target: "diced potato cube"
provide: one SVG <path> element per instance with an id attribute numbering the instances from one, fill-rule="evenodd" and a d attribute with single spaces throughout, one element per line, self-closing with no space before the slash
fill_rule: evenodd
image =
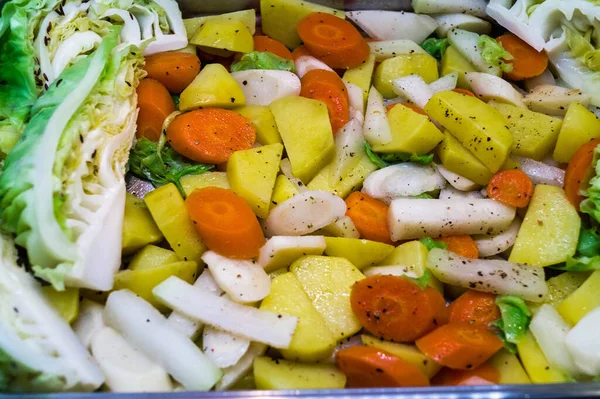
<path id="1" fill-rule="evenodd" d="M 45 296 L 53 307 L 57 310 L 58 314 L 68 323 L 72 323 L 77 318 L 79 311 L 79 288 L 67 288 L 63 291 L 57 291 L 51 286 L 43 286 L 42 290 Z"/>
<path id="2" fill-rule="evenodd" d="M 442 144 L 438 148 L 437 153 L 444 167 L 452 172 L 456 173 L 469 179 L 481 185 L 486 185 L 493 175 L 485 165 L 480 161 L 468 150 L 452 135 L 446 130 Z"/>
<path id="3" fill-rule="evenodd" d="M 392 135 L 392 141 L 385 144 L 374 144 L 372 147 L 374 151 L 384 153 L 392 153 L 399 152 L 421 154 L 427 154 L 437 146 L 444 138 L 443 134 L 432 122 L 427 116 L 418 113 L 411 109 L 400 104 L 398 104 L 391 109 L 387 114 L 388 120 Z"/>
<path id="4" fill-rule="evenodd" d="M 437 63 L 436 59 L 428 54 L 402 54 L 384 61 L 379 64 L 375 70 L 374 79 L 374 85 L 384 98 L 390 98 L 397 97 L 392 87 L 392 80 L 413 74 L 420 75 L 427 84 L 439 79 Z"/>
<path id="5" fill-rule="evenodd" d="M 444 76 L 451 73 L 456 72 L 458 73 L 458 81 L 457 86 L 464 89 L 470 89 L 470 85 L 466 77 L 466 73 L 471 72 L 477 72 L 478 70 L 452 46 L 449 46 L 444 53 L 442 57 L 441 68 L 441 75 Z"/>
<path id="6" fill-rule="evenodd" d="M 196 30 L 202 26 L 206 21 L 240 21 L 246 26 L 252 35 L 254 35 L 256 30 L 256 11 L 253 9 L 248 9 L 229 13 L 191 18 L 187 18 L 183 20 L 184 27 L 185 27 L 188 39 L 191 39 Z"/>
<path id="7" fill-rule="evenodd" d="M 368 266 L 376 265 L 389 255 L 394 249 L 393 245 L 363 239 L 347 238 L 325 237 L 326 245 L 325 252 L 328 256 L 345 258 L 360 270 Z"/>
<path id="8" fill-rule="evenodd" d="M 188 111 L 197 108 L 206 107 L 232 108 L 245 104 L 245 98 L 242 90 L 238 84 L 226 69 L 220 63 L 210 64 L 205 66 L 187 88 L 181 93 L 179 107 L 180 111 Z"/>
<path id="9" fill-rule="evenodd" d="M 523 221 L 509 258 L 509 262 L 521 263 L 542 267 L 557 264 L 565 261 L 570 256 L 574 255 L 578 242 L 581 220 L 576 210 L 567 198 L 563 188 L 547 185 L 536 185 L 525 217 Z"/>
<path id="10" fill-rule="evenodd" d="M 275 206 L 291 198 L 298 193 L 298 189 L 296 187 L 286 176 L 281 174 L 277 176 L 273 190 L 273 194 L 271 200 L 271 206 Z"/>
<path id="11" fill-rule="evenodd" d="M 517 345 L 519 356 L 529 377 L 533 383 L 562 383 L 567 382 L 567 376 L 549 364 L 544 354 L 535 339 L 532 333 L 529 330 L 520 340 L 520 341 Z"/>
<path id="12" fill-rule="evenodd" d="M 361 326 L 351 308 L 350 297 L 352 286 L 358 281 L 364 278 L 364 275 L 347 260 L 343 258 L 320 256 L 307 256 L 298 260 L 290 267 L 290 271 L 296 276 L 303 289 L 311 300 L 313 305 L 323 318 L 327 326 L 337 341 L 351 336 L 360 330 Z"/>
<path id="13" fill-rule="evenodd" d="M 525 371 L 520 361 L 516 356 L 505 349 L 502 349 L 489 360 L 488 364 L 495 368 L 500 375 L 499 384 L 530 384 L 531 380 Z"/>
<path id="14" fill-rule="evenodd" d="M 371 53 L 365 62 L 357 67 L 351 68 L 346 71 L 343 76 L 343 80 L 347 82 L 347 83 L 351 83 L 357 86 L 363 90 L 363 95 L 364 107 L 366 104 L 371 84 L 375 66 L 375 56 Z"/>
<path id="15" fill-rule="evenodd" d="M 510 152 L 515 155 L 534 159 L 540 161 L 554 148 L 562 122 L 560 119 L 535 112 L 508 104 L 492 101 L 488 103 L 496 109 L 506 118 L 507 126 L 513 136 L 513 144 Z"/>
<path id="16" fill-rule="evenodd" d="M 254 360 L 253 367 L 254 378 L 257 389 L 268 390 L 290 390 L 313 389 L 341 389 L 345 387 L 346 381 L 346 376 L 333 365 L 321 364 L 305 364 L 281 360 L 276 360 L 266 357 L 259 357 Z"/>
<path id="17" fill-rule="evenodd" d="M 261 0 L 260 2 L 262 29 L 265 34 L 270 37 L 281 42 L 289 48 L 292 49 L 300 45 L 301 41 L 296 29 L 298 22 L 308 15 L 314 12 L 322 12 L 334 15 L 344 19 L 345 15 L 343 11 L 337 10 L 327 7 L 302 0 Z"/>
<path id="18" fill-rule="evenodd" d="M 586 280 L 590 276 L 590 272 L 565 272 L 557 276 L 551 278 L 547 280 L 548 289 L 548 293 L 544 299 L 544 302 L 556 308 L 565 299 L 579 288 Z"/>
<path id="19" fill-rule="evenodd" d="M 256 138 L 259 143 L 263 145 L 273 144 L 282 142 L 275 120 L 271 111 L 268 106 L 254 105 L 247 105 L 236 109 L 235 111 L 248 119 L 256 129 Z"/>
<path id="20" fill-rule="evenodd" d="M 138 270 L 150 268 L 180 261 L 180 260 L 174 251 L 162 248 L 152 245 L 148 245 L 136 253 L 127 267 L 132 270 Z"/>
<path id="21" fill-rule="evenodd" d="M 360 159 L 359 163 L 344 176 L 341 179 L 333 188 L 330 184 L 330 170 L 331 164 L 322 169 L 306 187 L 310 190 L 321 190 L 329 192 L 344 198 L 348 196 L 351 192 L 355 191 L 361 187 L 363 182 L 369 174 L 378 169 L 378 167 L 365 155 Z"/>
<path id="22" fill-rule="evenodd" d="M 186 196 L 189 196 L 194 190 L 209 187 L 217 187 L 227 189 L 231 189 L 226 172 L 214 171 L 210 171 L 200 174 L 183 176 L 180 181 Z"/>
<path id="23" fill-rule="evenodd" d="M 320 229 L 320 232 L 327 236 L 337 237 L 354 238 L 361 238 L 352 219 L 347 216 L 343 216 L 335 222 Z"/>
<path id="24" fill-rule="evenodd" d="M 254 45 L 253 38 L 251 33 L 244 23 L 238 20 L 207 20 L 196 30 L 190 39 L 190 43 L 200 46 L 222 50 L 245 53 L 252 52 Z"/>
<path id="25" fill-rule="evenodd" d="M 163 235 L 157 226 L 143 200 L 127 193 L 126 198 L 123 223 L 122 244 L 122 254 L 128 255 L 149 244 L 158 243 L 163 239 Z"/>
<path id="26" fill-rule="evenodd" d="M 277 143 L 270 145 L 234 152 L 227 162 L 227 176 L 233 191 L 246 200 L 258 217 L 262 218 L 266 218 L 269 212 L 271 197 L 279 169 L 279 165 L 283 148 L 281 144 Z"/>
<path id="27" fill-rule="evenodd" d="M 558 311 L 563 318 L 569 323 L 574 326 L 588 313 L 594 309 L 600 307 L 600 277 L 600 271 L 594 271 L 580 287 L 564 299 L 557 308 Z"/>
<path id="28" fill-rule="evenodd" d="M 306 362 L 314 362 L 329 357 L 332 353 L 336 343 L 336 339 L 331 332 L 322 316 L 315 308 L 296 277 L 293 273 L 285 273 L 271 280 L 271 290 L 269 294 L 262 302 L 260 306 L 260 310 L 267 310 L 275 313 L 298 316 L 298 323 L 289 348 L 281 351 L 282 355 L 289 360 L 296 360 Z"/>
<path id="29" fill-rule="evenodd" d="M 172 248 L 179 258 L 185 261 L 193 261 L 200 265 L 204 264 L 201 258 L 202 254 L 206 251 L 206 247 L 202 242 L 190 218 L 184 201 L 174 184 L 170 183 L 146 194 L 145 198 L 145 202 L 159 228 Z"/>
<path id="30" fill-rule="evenodd" d="M 418 240 L 414 240 L 402 244 L 398 246 L 381 261 L 378 265 L 386 266 L 399 265 L 408 267 L 410 271 L 412 271 L 418 276 L 422 276 L 426 268 L 426 263 L 428 255 L 427 247 Z"/>
<path id="31" fill-rule="evenodd" d="M 600 120 L 583 105 L 574 102 L 570 105 L 564 118 L 553 155 L 554 160 L 561 163 L 568 163 L 580 146 L 593 139 L 600 138 Z"/>
<path id="32" fill-rule="evenodd" d="M 508 156 L 513 143 L 512 135 L 506 126 L 505 118 L 494 108 L 477 98 L 451 91 L 443 91 L 435 94 L 429 101 L 425 107 L 427 114 L 447 129 L 451 134 L 492 172 L 497 172 L 504 164 Z"/>
<path id="33" fill-rule="evenodd" d="M 283 141 L 290 162 L 293 175 L 306 184 L 326 165 L 330 162 L 334 154 L 334 144 L 328 110 L 325 104 L 319 101 L 302 97 L 291 96 L 282 98 L 271 103 L 270 107 Z"/>

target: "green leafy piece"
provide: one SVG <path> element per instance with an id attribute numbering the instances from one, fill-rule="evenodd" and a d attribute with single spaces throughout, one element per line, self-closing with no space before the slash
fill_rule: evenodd
<path id="1" fill-rule="evenodd" d="M 175 105 L 176 109 L 179 110 L 180 99 L 180 95 L 175 94 L 171 95 L 171 96 Z"/>
<path id="2" fill-rule="evenodd" d="M 590 257 L 582 256 L 580 257 L 569 257 L 566 262 L 560 265 L 552 266 L 552 269 L 573 272 L 582 272 L 587 271 L 600 270 L 600 256 L 596 256 Z"/>
<path id="3" fill-rule="evenodd" d="M 498 330 L 499 336 L 505 343 L 506 348 L 515 354 L 516 350 L 515 345 L 519 343 L 521 338 L 527 331 L 532 315 L 524 300 L 515 296 L 500 296 L 496 298 L 496 303 L 500 310 L 501 318 L 492 323 Z"/>
<path id="4" fill-rule="evenodd" d="M 443 242 L 439 242 L 429 237 L 425 237 L 418 240 L 426 247 L 427 247 L 428 250 L 431 250 L 435 248 L 446 250 L 448 249 L 447 245 Z"/>
<path id="5" fill-rule="evenodd" d="M 585 36 L 576 30 L 564 25 L 563 29 L 566 35 L 567 45 L 569 46 L 571 54 L 574 58 L 577 58 L 580 64 L 584 65 L 592 71 L 596 72 L 600 71 L 600 50 L 593 47 L 591 40 L 591 30 Z"/>
<path id="6" fill-rule="evenodd" d="M 381 154 L 380 156 L 383 161 L 392 164 L 398 163 L 409 162 L 425 165 L 430 164 L 433 160 L 433 154 L 419 155 L 415 154 L 399 153 L 392 153 L 388 154 Z"/>
<path id="7" fill-rule="evenodd" d="M 413 196 L 411 196 L 411 198 L 420 199 L 434 199 L 434 197 L 428 193 L 421 193 L 421 194 Z"/>
<path id="8" fill-rule="evenodd" d="M 285 59 L 269 52 L 263 52 L 253 51 L 243 55 L 239 61 L 235 62 L 231 65 L 231 72 L 235 72 L 254 69 L 271 70 L 278 70 L 294 72 L 295 70 L 293 61 Z"/>
<path id="9" fill-rule="evenodd" d="M 508 51 L 504 49 L 501 43 L 499 43 L 494 39 L 486 35 L 481 35 L 478 40 L 478 46 L 480 47 L 482 56 L 486 62 L 492 65 L 500 67 L 503 72 L 511 72 L 513 68 L 513 64 L 505 63 L 504 61 L 512 60 L 514 58 Z"/>
<path id="10" fill-rule="evenodd" d="M 365 142 L 365 150 L 368 157 L 379 169 L 384 168 L 388 166 L 389 166 L 389 164 L 383 161 L 377 154 L 373 152 L 369 144 Z"/>
<path id="11" fill-rule="evenodd" d="M 427 288 L 428 284 L 431 279 L 431 275 L 430 270 L 426 269 L 421 277 L 417 278 L 408 277 L 404 276 L 406 278 L 418 285 L 422 290 L 426 288 Z"/>
<path id="12" fill-rule="evenodd" d="M 149 180 L 156 188 L 169 183 L 173 183 L 185 198 L 185 193 L 181 184 L 180 180 L 183 176 L 201 174 L 213 168 L 215 165 L 197 164 L 193 164 L 189 163 L 171 147 L 167 145 L 160 150 L 158 144 L 151 141 L 144 137 L 140 139 L 130 153 L 129 166 L 131 173 L 141 178 Z"/>
<path id="13" fill-rule="evenodd" d="M 597 146 L 594 150 L 594 154 L 592 164 L 593 165 L 594 177 L 590 179 L 585 197 L 588 197 L 581 202 L 580 207 L 581 212 L 588 214 L 595 222 L 600 223 L 600 162 L 598 162 L 600 158 L 600 146 Z"/>
<path id="14" fill-rule="evenodd" d="M 449 45 L 449 42 L 447 38 L 440 39 L 436 38 L 428 38 L 420 45 L 424 50 L 437 59 L 441 59 Z"/>
<path id="15" fill-rule="evenodd" d="M 598 233 L 598 227 L 591 228 L 583 228 L 580 232 L 577 249 L 577 253 L 583 256 L 588 257 L 592 257 L 600 254 L 600 233 Z"/>

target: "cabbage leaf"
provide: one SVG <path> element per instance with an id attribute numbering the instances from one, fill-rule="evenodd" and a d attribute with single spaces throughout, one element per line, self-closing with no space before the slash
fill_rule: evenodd
<path id="1" fill-rule="evenodd" d="M 500 296 L 496 298 L 496 303 L 500 310 L 501 318 L 492 323 L 498 330 L 500 337 L 504 342 L 507 349 L 513 353 L 516 353 L 516 345 L 527 331 L 532 315 L 524 300 L 515 296 Z"/>
<path id="2" fill-rule="evenodd" d="M 294 72 L 294 63 L 292 60 L 288 60 L 269 52 L 263 52 L 253 51 L 243 55 L 239 61 L 235 62 L 231 65 L 231 72 L 235 72 L 254 69 L 267 70 L 278 70 Z"/>
<path id="3" fill-rule="evenodd" d="M 503 72 L 507 73 L 512 71 L 513 65 L 505 62 L 513 59 L 514 57 L 507 51 L 503 48 L 502 44 L 498 42 L 494 39 L 486 35 L 480 35 L 478 43 L 483 59 L 489 64 L 499 67 Z"/>

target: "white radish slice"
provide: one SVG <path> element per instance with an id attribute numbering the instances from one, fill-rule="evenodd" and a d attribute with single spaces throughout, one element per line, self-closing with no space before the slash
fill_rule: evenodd
<path id="1" fill-rule="evenodd" d="M 322 228 L 324 234 L 336 237 L 353 238 L 360 238 L 360 234 L 358 232 L 354 223 L 350 217 L 346 216 L 343 216 L 336 221 Z"/>
<path id="2" fill-rule="evenodd" d="M 438 171 L 448 182 L 451 186 L 458 190 L 463 191 L 471 191 L 476 189 L 481 186 L 467 178 L 453 172 L 449 170 L 439 163 L 437 166 Z"/>
<path id="3" fill-rule="evenodd" d="M 420 277 L 408 266 L 394 265 L 389 266 L 376 266 L 367 268 L 363 270 L 363 274 L 367 277 L 377 275 L 383 275 L 404 276 L 414 278 Z"/>
<path id="4" fill-rule="evenodd" d="M 435 248 L 429 251 L 427 262 L 427 267 L 438 279 L 444 283 L 466 288 L 503 295 L 515 295 L 532 302 L 541 302 L 548 291 L 543 268 L 509 262 L 502 260 L 472 259 L 460 256 L 450 251 Z"/>
<path id="5" fill-rule="evenodd" d="M 388 214 L 388 223 L 393 241 L 426 237 L 432 237 L 452 235 L 491 234 L 502 231 L 515 219 L 516 209 L 505 205 L 493 200 L 481 199 L 448 200 L 422 199 L 394 199 L 391 204 Z"/>
<path id="6" fill-rule="evenodd" d="M 149 303 L 128 290 L 120 290 L 111 293 L 107 300 L 104 312 L 104 320 L 106 324 L 119 332 L 126 340 L 139 349 L 152 360 L 160 365 L 177 381 L 189 390 L 209 391 L 220 378 L 222 374 L 218 367 L 214 366 L 195 344 L 186 336 L 169 326 L 165 317 Z"/>
<path id="7" fill-rule="evenodd" d="M 380 40 L 390 40 L 407 39 L 419 43 L 426 39 L 437 27 L 437 23 L 429 16 L 406 12 L 382 11 L 368 10 L 370 11 L 356 11 L 346 12 L 346 17 L 355 23 L 371 37 Z"/>
<path id="8" fill-rule="evenodd" d="M 235 365 L 247 351 L 251 342 L 244 338 L 236 336 L 226 332 L 221 331 L 210 326 L 206 326 L 203 332 L 202 349 L 205 354 L 215 365 L 221 369 Z"/>
<path id="9" fill-rule="evenodd" d="M 521 221 L 519 218 L 515 218 L 508 228 L 504 231 L 496 235 L 474 235 L 473 238 L 478 248 L 480 257 L 489 257 L 504 252 L 513 246 L 515 242 L 521 225 Z"/>
<path id="10" fill-rule="evenodd" d="M 524 86 L 527 91 L 533 91 L 536 87 L 544 85 L 549 85 L 554 86 L 556 85 L 556 81 L 552 73 L 549 69 L 546 69 L 541 75 L 531 78 L 524 80 Z"/>
<path id="11" fill-rule="evenodd" d="M 440 191 L 439 198 L 441 200 L 469 199 L 480 199 L 484 198 L 479 191 L 461 191 L 451 186 L 447 186 Z"/>
<path id="12" fill-rule="evenodd" d="M 368 42 L 371 53 L 375 55 L 375 62 L 381 62 L 385 60 L 399 55 L 408 54 L 428 54 L 425 50 L 412 40 L 386 40 L 382 41 Z"/>
<path id="13" fill-rule="evenodd" d="M 248 306 L 242 305 L 232 301 L 225 297 L 219 297 L 195 287 L 176 277 L 172 276 L 153 289 L 154 296 L 169 307 L 201 322 L 232 334 L 244 337 L 252 341 L 260 342 L 281 349 L 288 348 L 295 331 L 298 320 L 296 316 L 282 315 Z"/>
<path id="14" fill-rule="evenodd" d="M 442 91 L 450 91 L 455 89 L 457 85 L 458 77 L 458 72 L 454 72 L 447 74 L 433 82 L 429 84 L 430 89 L 435 93 Z"/>
<path id="15" fill-rule="evenodd" d="M 335 157 L 331 165 L 329 183 L 332 188 L 352 169 L 359 163 L 365 153 L 365 141 L 363 135 L 363 131 L 362 124 L 356 119 L 352 119 L 338 131 L 335 137 Z"/>
<path id="16" fill-rule="evenodd" d="M 368 97 L 364 123 L 363 128 L 363 133 L 366 140 L 371 145 L 391 143 L 392 136 L 382 95 L 373 87 L 371 87 Z"/>
<path id="17" fill-rule="evenodd" d="M 363 183 L 363 191 L 371 196 L 388 202 L 394 198 L 414 196 L 427 192 L 443 188 L 446 183 L 445 179 L 439 174 L 434 166 L 418 165 L 410 163 L 403 163 L 387 167 L 371 173 Z"/>
<path id="18" fill-rule="evenodd" d="M 305 55 L 297 58 L 294 62 L 296 73 L 300 79 L 307 73 L 311 71 L 320 69 L 329 71 L 334 72 L 328 65 L 314 57 L 309 55 Z"/>
<path id="19" fill-rule="evenodd" d="M 296 188 L 300 193 L 307 191 L 306 187 L 303 182 L 293 175 L 291 168 L 291 164 L 288 158 L 283 158 L 280 163 L 280 169 L 284 176 L 288 178 L 289 180 Z"/>
<path id="20" fill-rule="evenodd" d="M 571 103 L 579 103 L 585 106 L 590 105 L 590 95 L 582 93 L 580 89 L 570 89 L 558 86 L 546 85 L 541 85 L 535 87 L 531 92 L 524 97 L 523 101 L 531 110 L 542 113 L 555 116 L 564 116 L 566 113 Z"/>
<path id="21" fill-rule="evenodd" d="M 266 352 L 267 346 L 261 343 L 252 342 L 246 352 L 236 364 L 223 370 L 223 376 L 215 387 L 216 391 L 223 391 L 229 389 L 237 382 L 247 374 L 249 373 L 252 368 L 253 364 L 255 358 L 261 356 Z"/>
<path id="22" fill-rule="evenodd" d="M 450 43 L 455 49 L 481 72 L 487 73 L 498 76 L 501 76 L 502 72 L 498 66 L 491 65 L 482 57 L 480 48 L 478 43 L 479 39 L 479 35 L 473 32 L 469 32 L 461 29 L 453 29 L 447 35 Z"/>
<path id="23" fill-rule="evenodd" d="M 580 369 L 576 366 L 566 343 L 567 336 L 570 330 L 570 326 L 566 323 L 555 308 L 547 304 L 543 304 L 535 313 L 530 323 L 529 327 L 545 357 L 550 365 L 566 373 L 571 376 L 576 377 L 581 375 Z"/>
<path id="24" fill-rule="evenodd" d="M 95 334 L 105 327 L 103 317 L 104 306 L 96 302 L 91 301 L 87 299 L 83 299 L 79 306 L 79 313 L 77 318 L 73 325 L 73 330 L 85 347 L 89 349 L 92 340 Z"/>
<path id="25" fill-rule="evenodd" d="M 346 209 L 346 205 L 343 199 L 333 194 L 323 191 L 308 191 L 300 193 L 278 205 L 270 212 L 265 224 L 268 236 L 282 235 L 293 236 L 306 235 L 332 223 L 339 218 L 345 215 Z"/>
<path id="26" fill-rule="evenodd" d="M 414 74 L 393 80 L 392 83 L 393 91 L 401 97 L 406 99 L 421 108 L 424 108 L 427 103 L 435 93 L 426 82 L 418 75 Z"/>
<path id="27" fill-rule="evenodd" d="M 513 156 L 512 158 L 520 163 L 520 170 L 526 174 L 531 179 L 534 184 L 545 184 L 563 187 L 564 183 L 565 172 L 564 170 L 532 159 Z"/>
<path id="28" fill-rule="evenodd" d="M 461 13 L 457 13 L 453 14 L 439 14 L 431 16 L 438 23 L 438 27 L 436 30 L 437 37 L 446 37 L 449 31 L 456 28 L 480 34 L 489 34 L 491 31 L 491 23 L 475 16 Z"/>
<path id="29" fill-rule="evenodd" d="M 91 353 L 101 368 L 105 377 L 105 384 L 111 392 L 167 392 L 172 391 L 172 383 L 165 369 L 150 359 L 138 349 L 134 347 L 112 328 L 104 327 L 94 337 L 91 344 Z"/>
<path id="30" fill-rule="evenodd" d="M 349 120 L 355 119 L 359 122 L 362 128 L 364 121 L 364 94 L 362 89 L 358 86 L 354 84 L 344 81 L 348 93 L 349 101 Z"/>
<path id="31" fill-rule="evenodd" d="M 203 254 L 202 259 L 207 265 L 214 279 L 222 290 L 228 294 L 233 301 L 246 304 L 254 303 L 261 300 L 269 294 L 270 290 L 270 278 L 261 266 L 250 260 L 245 260 L 231 259 L 220 255 L 212 251 L 208 251 Z"/>
<path id="32" fill-rule="evenodd" d="M 510 83 L 499 77 L 487 73 L 475 72 L 466 72 L 466 78 L 470 85 L 473 92 L 481 99 L 485 101 L 493 100 L 514 105 L 523 108 L 527 108 L 523 101 L 523 95 L 518 92 Z"/>
<path id="33" fill-rule="evenodd" d="M 487 5 L 487 0 L 463 0 L 459 1 L 453 0 L 412 0 L 412 6 L 415 12 L 427 14 L 450 13 L 456 13 L 469 14 L 484 18 L 487 17 L 485 10 Z"/>
<path id="34" fill-rule="evenodd" d="M 262 105 L 267 106 L 272 102 L 278 99 L 289 96 L 298 96 L 300 92 L 301 86 L 300 80 L 297 75 L 289 71 L 271 70 L 248 70 L 244 71 L 234 72 L 230 74 L 239 85 L 244 94 L 246 105 Z"/>
<path id="35" fill-rule="evenodd" d="M 600 331 L 600 307 L 597 307 L 584 316 L 571 330 L 567 335 L 566 340 L 567 347 L 572 356 L 575 363 L 584 373 L 593 376 L 600 375 L 600 341 L 598 338 L 598 331 Z"/>
<path id="36" fill-rule="evenodd" d="M 326 247 L 326 242 L 324 236 L 274 236 L 261 248 L 257 263 L 264 268 L 265 272 L 271 272 L 284 267 L 287 268 L 296 260 L 301 257 L 307 255 L 321 255 L 324 251 Z"/>

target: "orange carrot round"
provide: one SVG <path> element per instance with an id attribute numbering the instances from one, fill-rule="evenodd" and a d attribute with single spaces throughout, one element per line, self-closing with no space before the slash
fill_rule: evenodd
<path id="1" fill-rule="evenodd" d="M 337 133 L 349 120 L 349 99 L 346 87 L 343 81 L 335 72 L 319 69 L 314 69 L 305 74 L 301 80 L 301 89 L 300 96 L 318 100 L 324 102 L 327 106 L 333 133 Z"/>
<path id="2" fill-rule="evenodd" d="M 399 342 L 411 342 L 433 330 L 438 326 L 446 323 L 448 318 L 448 312 L 444 298 L 438 291 L 430 287 L 423 289 L 413 282 L 403 277 L 388 275 L 374 275 L 358 282 L 353 286 L 351 294 L 351 305 L 354 313 L 363 327 L 372 334 L 383 339 Z"/>
<path id="3" fill-rule="evenodd" d="M 410 109 L 422 115 L 428 116 L 427 115 L 421 108 L 414 104 L 410 103 L 394 103 L 392 104 L 391 104 L 386 107 L 386 111 L 388 112 L 397 105 L 400 105 Z"/>
<path id="4" fill-rule="evenodd" d="M 336 359 L 338 367 L 347 377 L 346 387 L 351 388 L 374 388 L 397 387 L 409 387 L 428 386 L 429 382 L 427 378 L 419 368 L 405 360 L 387 353 L 376 348 L 364 346 L 353 346 L 336 352 Z"/>
<path id="5" fill-rule="evenodd" d="M 495 302 L 496 295 L 489 293 L 481 292 L 473 290 L 469 290 L 452 302 L 449 307 L 449 323 L 457 323 L 462 322 L 487 327 L 492 322 L 501 317 L 499 309 Z"/>
<path id="6" fill-rule="evenodd" d="M 214 108 L 207 108 L 193 111 L 176 116 L 167 128 L 167 137 L 170 144 L 177 152 L 193 160 L 205 163 L 216 164 L 225 163 L 235 151 L 249 149 L 254 145 L 256 138 L 256 131 L 251 122 L 239 114 L 229 110 Z"/>
<path id="7" fill-rule="evenodd" d="M 595 149 L 600 143 L 600 139 L 594 139 L 582 145 L 574 155 L 569 163 L 565 173 L 565 178 L 564 189 L 569 200 L 579 211 L 579 206 L 583 198 L 580 193 L 583 184 L 586 180 L 587 175 L 591 170 L 592 163 Z"/>
<path id="8" fill-rule="evenodd" d="M 532 196 L 534 187 L 532 182 L 528 176 L 523 172 L 519 170 L 503 170 L 494 175 L 488 184 L 487 189 L 488 197 L 495 200 L 510 206 L 521 208 L 527 207 Z"/>
<path id="9" fill-rule="evenodd" d="M 474 377 L 493 384 L 499 384 L 500 380 L 500 373 L 492 366 L 486 363 L 475 369 L 469 370 L 455 370 L 447 368 L 443 369 L 434 376 L 431 381 L 432 385 L 443 386 L 452 386 L 465 385 L 469 380 L 473 381 Z"/>
<path id="10" fill-rule="evenodd" d="M 246 201 L 230 190 L 216 187 L 206 187 L 192 192 L 186 199 L 186 206 L 189 214 L 200 237 L 209 249 L 227 257 L 243 259 L 249 259 L 255 257 L 259 254 L 259 250 L 266 242 L 263 232 L 253 211 Z"/>
<path id="11" fill-rule="evenodd" d="M 287 48 L 284 44 L 267 36 L 261 35 L 253 37 L 254 41 L 254 50 L 261 52 L 269 52 L 283 58 L 287 59 L 292 60 L 292 54 Z"/>
<path id="12" fill-rule="evenodd" d="M 503 347 L 502 341 L 493 333 L 483 326 L 472 325 L 467 323 L 453 323 L 444 325 L 440 327 L 421 338 L 415 341 L 417 346 L 425 355 L 442 365 L 454 369 L 473 369 L 478 367 L 484 363 Z"/>
<path id="13" fill-rule="evenodd" d="M 461 236 L 448 236 L 437 239 L 437 241 L 442 241 L 448 246 L 448 250 L 462 256 L 471 258 L 476 259 L 479 257 L 478 247 L 474 240 L 468 235 Z"/>
<path id="14" fill-rule="evenodd" d="M 194 54 L 183 52 L 166 52 L 150 55 L 145 58 L 145 69 L 148 73 L 148 77 L 158 80 L 172 93 L 181 93 L 194 79 L 198 75 L 201 65 L 199 58 Z"/>
<path id="15" fill-rule="evenodd" d="M 513 68 L 511 72 L 503 74 L 509 79 L 514 80 L 523 80 L 541 75 L 546 69 L 548 65 L 548 55 L 544 52 L 539 52 L 515 35 L 508 33 L 501 36 L 496 39 L 514 58 L 511 60 L 504 60 L 508 64 L 512 64 Z"/>
<path id="16" fill-rule="evenodd" d="M 369 54 L 370 49 L 366 41 L 355 27 L 348 21 L 326 13 L 311 13 L 300 21 L 297 26 L 298 33 L 305 45 L 311 54 L 325 63 L 332 68 L 349 68 L 357 66 L 365 62 Z"/>
<path id="17" fill-rule="evenodd" d="M 452 90 L 452 91 L 469 96 L 476 97 L 474 93 L 469 90 L 460 88 L 456 88 Z"/>
<path id="18" fill-rule="evenodd" d="M 388 206 L 383 202 L 361 192 L 354 192 L 345 200 L 347 207 L 346 215 L 351 218 L 361 237 L 365 239 L 391 244 L 393 244 L 387 222 Z"/>
<path id="19" fill-rule="evenodd" d="M 152 141 L 158 141 L 161 135 L 163 122 L 170 114 L 177 109 L 172 98 L 167 89 L 157 80 L 147 78 L 142 80 L 138 86 L 137 91 L 139 112 L 137 119 L 137 123 L 136 138 L 145 137 Z"/>
<path id="20" fill-rule="evenodd" d="M 311 56 L 311 54 L 306 47 L 307 46 L 301 45 L 297 47 L 292 51 L 292 56 L 293 60 L 297 60 L 299 58 L 303 56 Z"/>

